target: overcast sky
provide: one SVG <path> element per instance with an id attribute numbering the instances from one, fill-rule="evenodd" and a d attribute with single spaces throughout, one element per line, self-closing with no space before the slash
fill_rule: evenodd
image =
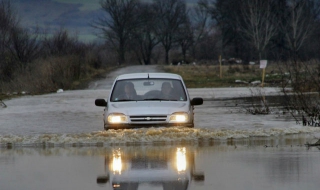
<path id="1" fill-rule="evenodd" d="M 100 8 L 99 0 L 10 0 L 13 6 L 17 11 L 17 13 L 20 18 L 22 26 L 27 28 L 31 31 L 35 30 L 37 27 L 50 32 L 58 30 L 61 28 L 67 29 L 71 34 L 75 34 L 81 39 L 85 41 L 89 41 L 97 39 L 95 33 L 97 33 L 90 25 L 93 21 L 99 17 L 103 16 L 105 13 Z M 186 0 L 187 3 L 195 3 L 199 0 Z M 140 0 L 143 1 L 153 1 L 151 0 Z"/>

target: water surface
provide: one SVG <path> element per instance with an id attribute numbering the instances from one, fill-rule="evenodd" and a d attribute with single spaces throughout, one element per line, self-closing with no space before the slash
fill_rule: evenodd
<path id="1" fill-rule="evenodd" d="M 248 141 L 221 141 L 195 145 L 154 145 L 142 145 L 95 147 L 69 147 L 35 148 L 18 147 L 12 148 L 0 148 L 0 189 L 7 190 L 17 190 L 24 189 L 28 190 L 57 189 L 79 190 L 86 189 L 105 189 L 109 190 L 114 189 L 146 190 L 159 189 L 193 190 L 224 189 L 228 190 L 232 189 L 243 190 L 264 189 L 301 190 L 299 189 L 314 190 L 319 189 L 320 164 L 319 166 L 320 150 L 316 147 L 308 148 L 302 145 L 305 139 L 300 137 L 293 138 L 268 140 L 259 138 Z"/>

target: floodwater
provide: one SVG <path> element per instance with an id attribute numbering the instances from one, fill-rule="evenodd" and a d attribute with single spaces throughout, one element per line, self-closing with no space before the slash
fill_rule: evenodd
<path id="1" fill-rule="evenodd" d="M 203 105 L 196 108 L 196 125 L 195 129 L 183 128 L 159 128 L 116 130 L 102 131 L 102 109 L 89 106 L 93 101 L 79 103 L 81 99 L 87 99 L 89 92 L 84 91 L 15 99 L 8 102 L 8 107 L 2 110 L 0 144 L 0 190 L 40 190 L 45 189 L 49 190 L 64 189 L 73 190 L 92 189 L 160 190 L 189 190 L 230 189 L 245 190 L 256 189 L 309 190 L 318 189 L 320 183 L 318 179 L 320 175 L 320 147 L 306 147 L 305 143 L 314 143 L 319 135 L 320 127 L 302 127 L 275 109 L 272 114 L 256 116 L 246 113 L 247 99 L 230 99 L 205 101 Z M 35 102 L 39 102 L 33 109 L 29 109 Z M 46 99 L 51 99 L 49 104 Z M 87 111 L 82 110 L 84 106 Z"/>
<path id="2" fill-rule="evenodd" d="M 60 147 L 44 148 L 40 147 L 24 148 L 0 149 L 0 189 L 5 190 L 40 190 L 44 189 L 49 190 L 63 189 L 72 190 L 83 190 L 87 189 L 96 190 L 104 189 L 109 190 L 115 189 L 138 190 L 187 190 L 232 189 L 243 190 L 264 189 L 299 190 L 303 189 L 310 190 L 319 190 L 320 183 L 319 179 L 320 173 L 319 157 L 320 151 L 317 147 L 306 148 L 301 144 L 305 141 L 297 137 L 293 139 L 288 137 L 283 144 L 266 146 L 270 141 L 266 139 L 260 139 L 237 142 L 231 141 L 200 143 L 193 145 L 178 144 L 174 145 L 164 145 L 160 143 L 156 145 L 148 145 L 92 147 Z"/>
<path id="3" fill-rule="evenodd" d="M 102 119 L 103 108 L 94 106 L 94 99 L 99 98 L 106 98 L 110 90 L 100 89 L 105 87 L 102 79 L 89 90 L 68 91 L 38 96 L 26 96 L 5 101 L 7 108 L 0 108 L 0 190 L 54 190 L 58 189 L 69 190 L 105 189 L 132 190 L 226 190 L 235 189 L 239 190 L 262 189 L 301 190 L 299 189 L 314 190 L 319 189 L 320 163 L 320 148 L 316 146 L 306 147 L 306 143 L 315 143 L 320 137 L 320 128 L 303 126 L 297 123 L 278 107 L 277 89 L 271 88 L 264 88 L 272 112 L 267 115 L 252 115 L 247 112 L 251 102 L 248 98 L 252 96 L 251 91 L 246 88 L 188 89 L 191 97 L 201 97 L 205 99 L 204 104 L 195 107 L 195 129 L 177 127 L 169 128 L 160 127 L 156 128 L 119 130 L 104 131 Z"/>

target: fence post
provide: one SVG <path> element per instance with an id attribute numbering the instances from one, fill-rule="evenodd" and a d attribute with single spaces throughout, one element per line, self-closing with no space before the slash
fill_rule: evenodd
<path id="1" fill-rule="evenodd" d="M 260 69 L 263 69 L 262 74 L 262 81 L 261 85 L 263 88 L 264 85 L 265 71 L 267 64 L 267 60 L 260 60 Z"/>

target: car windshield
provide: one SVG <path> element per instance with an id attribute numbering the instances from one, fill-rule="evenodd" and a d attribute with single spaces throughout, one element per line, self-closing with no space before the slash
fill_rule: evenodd
<path id="1" fill-rule="evenodd" d="M 117 81 L 113 89 L 111 97 L 111 102 L 126 101 L 185 101 L 187 100 L 185 91 L 182 83 L 180 80 L 170 79 L 128 79 L 126 80 L 121 80 Z"/>

